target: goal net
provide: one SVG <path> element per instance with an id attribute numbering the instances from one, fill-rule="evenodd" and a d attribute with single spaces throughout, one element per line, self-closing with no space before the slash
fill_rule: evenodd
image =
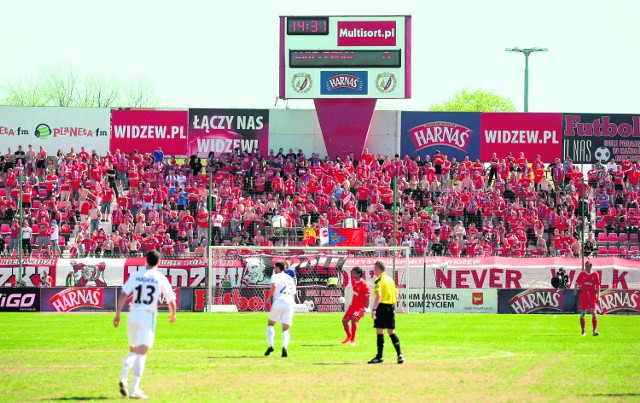
<path id="1" fill-rule="evenodd" d="M 212 307 L 222 305 L 236 305 L 239 311 L 269 311 L 269 304 L 267 300 L 274 263 L 280 261 L 288 261 L 290 269 L 295 272 L 297 284 L 296 304 L 298 310 L 314 312 L 342 312 L 349 306 L 353 295 L 351 284 L 351 271 L 355 266 L 363 269 L 365 279 L 373 292 L 373 282 L 375 278 L 373 267 L 375 262 L 379 260 L 385 264 L 387 273 L 394 278 L 400 292 L 406 300 L 409 260 L 409 247 L 301 247 L 279 246 L 210 246 L 207 255 L 207 311 L 212 312 Z M 397 308 L 398 312 L 406 312 L 406 308 L 398 303 Z"/>

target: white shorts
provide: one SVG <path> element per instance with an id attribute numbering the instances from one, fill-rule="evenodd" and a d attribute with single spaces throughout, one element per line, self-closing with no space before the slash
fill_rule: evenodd
<path id="1" fill-rule="evenodd" d="M 131 311 L 128 315 L 127 323 L 128 331 L 128 337 L 130 346 L 137 346 L 144 345 L 150 348 L 153 347 L 155 336 L 156 314 L 148 311 Z"/>
<path id="2" fill-rule="evenodd" d="M 269 316 L 269 321 L 279 322 L 291 326 L 293 318 L 294 310 L 294 303 L 289 303 L 283 300 L 277 299 L 273 304 L 270 311 Z"/>

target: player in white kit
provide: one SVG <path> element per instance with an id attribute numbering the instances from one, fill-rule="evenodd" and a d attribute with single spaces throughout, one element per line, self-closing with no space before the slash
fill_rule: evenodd
<path id="1" fill-rule="evenodd" d="M 267 337 L 268 347 L 265 353 L 265 357 L 269 355 L 274 351 L 273 345 L 275 336 L 275 330 L 274 326 L 276 322 L 280 322 L 282 326 L 282 357 L 288 357 L 287 351 L 290 338 L 290 334 L 289 330 L 292 323 L 294 311 L 294 297 L 296 293 L 296 285 L 294 279 L 289 275 L 285 273 L 287 266 L 286 262 L 276 262 L 274 265 L 274 273 L 271 278 L 271 288 L 270 292 L 271 302 L 271 309 L 269 314 L 267 330 Z"/>
<path id="2" fill-rule="evenodd" d="M 119 385 L 121 396 L 139 399 L 148 399 L 139 386 L 140 380 L 143 374 L 148 350 L 153 347 L 158 303 L 161 295 L 166 299 L 170 309 L 169 322 L 175 323 L 176 299 L 171 286 L 166 277 L 156 269 L 161 255 L 156 251 L 151 251 L 146 254 L 147 269 L 131 275 L 123 287 L 118 302 L 116 315 L 113 321 L 115 328 L 119 325 L 121 312 L 128 298 L 133 295 L 127 322 L 130 351 L 125 358 Z M 129 372 L 133 367 L 133 374 L 131 388 L 127 389 Z"/>

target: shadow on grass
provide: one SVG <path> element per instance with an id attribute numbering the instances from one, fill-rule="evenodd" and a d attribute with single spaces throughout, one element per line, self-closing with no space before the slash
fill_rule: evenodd
<path id="1" fill-rule="evenodd" d="M 250 356 L 244 355 L 242 356 L 209 356 L 206 358 L 211 359 L 240 359 L 251 358 L 255 359 L 263 357 L 258 355 L 254 356 Z"/>
<path id="2" fill-rule="evenodd" d="M 350 366 L 359 365 L 365 363 L 366 363 L 366 361 L 364 362 L 325 362 L 307 363 L 304 365 L 324 366 Z"/>
<path id="3" fill-rule="evenodd" d="M 91 396 L 93 397 L 85 396 L 71 396 L 73 397 L 68 397 L 54 398 L 50 399 L 48 398 L 42 400 L 51 401 L 82 401 L 103 400 L 109 400 L 114 399 L 113 397 L 109 398 L 110 397 L 100 396 Z"/>
<path id="4" fill-rule="evenodd" d="M 300 346 L 305 347 L 338 347 L 341 345 L 339 344 L 331 343 L 329 344 L 303 344 Z"/>
<path id="5" fill-rule="evenodd" d="M 640 393 L 636 393 L 630 392 L 632 393 L 604 393 L 584 394 L 580 396 L 587 397 L 636 397 L 640 397 Z"/>

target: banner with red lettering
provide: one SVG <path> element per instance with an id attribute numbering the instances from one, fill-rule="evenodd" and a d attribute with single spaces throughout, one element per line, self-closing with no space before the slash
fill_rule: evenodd
<path id="1" fill-rule="evenodd" d="M 535 159 L 536 155 L 540 155 L 543 162 L 550 162 L 562 157 L 562 113 L 480 113 L 480 127 L 481 131 L 480 142 L 480 159 L 485 162 L 490 160 L 494 151 L 499 159 L 506 157 L 509 151 L 516 159 L 519 155 L 523 151 L 525 156 L 530 163 Z"/>
<path id="2" fill-rule="evenodd" d="M 407 155 L 412 158 L 419 156 L 423 159 L 427 155 L 432 156 L 438 151 L 447 156 L 449 160 L 456 158 L 459 162 L 468 156 L 472 161 L 480 156 L 480 113 L 454 112 L 401 112 L 401 157 Z"/>
<path id="3" fill-rule="evenodd" d="M 6 257 L 0 259 L 0 287 L 16 287 L 16 283 L 20 284 L 24 287 L 39 287 L 41 283 L 41 278 L 46 272 L 50 276 L 51 282 L 51 286 L 59 285 L 63 285 L 65 282 L 59 283 L 56 278 L 57 274 L 57 258 L 24 258 L 22 264 L 22 270 L 20 273 L 20 266 L 17 258 Z"/>
<path id="4" fill-rule="evenodd" d="M 253 288 L 215 288 L 213 292 L 213 303 L 217 305 L 236 305 L 238 311 L 243 312 L 269 311 L 271 306 L 268 298 L 269 288 L 264 286 Z M 295 297 L 295 304 L 305 304 L 310 312 L 340 312 L 344 311 L 344 304 L 340 302 L 340 297 L 344 297 L 344 290 L 336 288 L 325 288 L 298 288 Z M 193 304 L 193 311 L 203 311 L 206 305 L 206 289 L 194 289 Z"/>
<path id="5" fill-rule="evenodd" d="M 205 287 L 206 283 L 207 267 L 205 258 L 195 258 L 193 259 L 161 259 L 158 265 L 158 271 L 166 276 L 173 287 Z M 124 263 L 122 275 L 122 284 L 128 280 L 130 276 L 139 271 L 146 270 L 146 263 L 145 258 L 128 258 Z"/>
<path id="6" fill-rule="evenodd" d="M 579 295 L 572 289 L 563 290 L 548 288 L 544 289 L 526 289 L 498 290 L 498 313 L 519 314 L 546 313 L 578 313 Z M 603 314 L 640 314 L 640 290 L 607 289 L 602 291 L 596 305 L 597 312 Z"/>
<path id="7" fill-rule="evenodd" d="M 208 157 L 209 152 L 214 152 L 217 158 L 223 153 L 231 153 L 238 149 L 242 152 L 254 153 L 259 150 L 266 157 L 268 150 L 269 124 L 269 110 L 263 109 L 189 109 L 189 130 L 188 155 L 196 155 L 202 158 Z"/>
<path id="8" fill-rule="evenodd" d="M 112 152 L 118 149 L 127 155 L 137 149 L 139 153 L 152 153 L 160 146 L 165 155 L 187 155 L 188 124 L 188 110 L 124 110 L 114 109 L 111 113 L 111 128 L 112 136 L 110 146 Z"/>
<path id="9" fill-rule="evenodd" d="M 581 269 L 581 258 L 522 258 L 482 257 L 457 258 L 445 257 L 410 257 L 406 266 L 404 257 L 366 257 L 330 254 L 331 249 L 327 248 L 326 253 L 284 254 L 253 254 L 249 251 L 235 251 L 227 256 L 221 254 L 213 258 L 214 285 L 220 283 L 224 276 L 229 276 L 229 281 L 236 286 L 249 287 L 265 287 L 269 285 L 274 263 L 278 261 L 287 260 L 297 277 L 299 288 L 326 286 L 328 278 L 337 278 L 339 287 L 350 287 L 351 269 L 356 266 L 363 267 L 366 281 L 372 282 L 374 277 L 373 265 L 378 260 L 382 260 L 400 288 L 410 287 L 480 289 L 484 288 L 507 289 L 549 288 L 551 279 L 559 268 L 564 268 L 572 285 Z M 53 286 L 61 286 L 67 283 L 82 287 L 122 286 L 132 273 L 146 269 L 145 258 L 109 259 L 97 258 L 71 259 L 30 259 L 24 259 L 21 279 L 28 288 L 40 286 L 40 277 L 48 270 Z M 640 261 L 613 257 L 600 257 L 589 259 L 600 274 L 603 289 L 640 290 Z M 207 263 L 205 258 L 187 259 L 162 259 L 159 264 L 159 271 L 168 277 L 173 287 L 206 287 Z M 14 287 L 19 268 L 16 258 L 0 258 L 0 287 Z"/>
<path id="10" fill-rule="evenodd" d="M 605 164 L 612 159 L 618 164 L 627 158 L 635 162 L 640 161 L 640 114 L 588 114 L 572 113 L 563 115 L 564 131 L 564 138 L 563 151 L 565 156 L 569 156 L 575 164 L 595 164 L 598 160 Z"/>
<path id="11" fill-rule="evenodd" d="M 65 153 L 70 151 L 72 147 L 78 152 L 84 147 L 89 154 L 94 150 L 99 155 L 105 155 L 109 149 L 110 133 L 110 108 L 35 107 L 15 107 L 1 106 L 0 111 L 0 147 L 5 153 L 9 146 L 14 152 L 20 144 L 25 152 L 29 144 L 33 145 L 34 151 L 38 152 L 40 147 L 44 148 L 48 156 L 55 156 L 58 149 L 62 149 Z"/>

